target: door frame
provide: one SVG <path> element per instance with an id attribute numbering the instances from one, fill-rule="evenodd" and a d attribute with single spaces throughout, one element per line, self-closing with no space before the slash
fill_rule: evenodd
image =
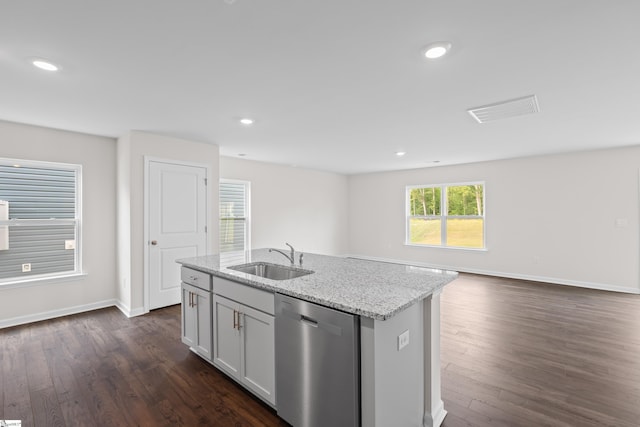
<path id="1" fill-rule="evenodd" d="M 204 169 L 207 183 L 205 202 L 205 221 L 207 225 L 207 234 L 205 250 L 208 254 L 210 250 L 210 240 L 209 236 L 212 235 L 209 229 L 211 225 L 211 215 L 209 207 L 211 206 L 211 197 L 208 185 L 212 183 L 210 174 L 211 172 L 209 165 L 200 163 L 155 157 L 144 155 L 144 182 L 143 235 L 144 256 L 143 257 L 143 290 L 144 288 L 143 302 L 144 313 L 150 312 L 150 285 L 149 281 L 150 273 L 150 259 L 149 255 L 150 237 L 149 223 L 150 187 L 150 163 L 163 163 L 173 165 L 196 167 Z"/>

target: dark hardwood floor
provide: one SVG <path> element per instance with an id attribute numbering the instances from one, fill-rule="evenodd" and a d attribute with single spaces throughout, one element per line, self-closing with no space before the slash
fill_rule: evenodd
<path id="1" fill-rule="evenodd" d="M 180 306 L 173 306 L 128 320 L 115 307 L 33 324 L 0 330 L 0 419 L 22 419 L 24 426 L 227 426 L 285 426 L 270 409 L 190 351 L 180 342 Z"/>
<path id="2" fill-rule="evenodd" d="M 442 298 L 442 377 L 443 399 L 448 413 L 443 427 L 471 426 L 617 426 L 640 426 L 640 296 L 604 292 L 577 288 L 463 274 L 445 289 Z M 24 426 L 285 426 L 270 409 L 190 351 L 180 341 L 179 305 L 127 320 L 115 307 L 33 324 L 0 330 L 0 419 L 22 419 Z"/>
<path id="3" fill-rule="evenodd" d="M 470 426 L 560 426 L 583 427 L 597 426 L 640 427 L 640 296 L 555 285 L 471 275 L 460 275 L 459 279 L 446 287 L 442 297 L 442 378 L 443 398 L 448 414 L 443 425 L 447 427 Z"/>

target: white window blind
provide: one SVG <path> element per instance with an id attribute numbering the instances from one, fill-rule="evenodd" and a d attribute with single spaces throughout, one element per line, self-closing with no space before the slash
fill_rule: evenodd
<path id="1" fill-rule="evenodd" d="M 245 251 L 249 245 L 248 227 L 249 217 L 249 182 L 222 179 L 220 182 L 219 188 L 220 224 L 220 252 L 232 252 Z"/>
<path id="2" fill-rule="evenodd" d="M 79 197 L 79 184 L 82 166 L 56 164 L 44 162 L 30 162 L 8 159 L 0 159 L 0 200 L 5 201 L 8 206 L 8 219 L 0 219 L 0 227 L 8 232 L 8 248 L 4 247 L 0 251 L 0 283 L 31 278 L 35 276 L 52 277 L 79 272 L 79 224 L 80 220 Z"/>

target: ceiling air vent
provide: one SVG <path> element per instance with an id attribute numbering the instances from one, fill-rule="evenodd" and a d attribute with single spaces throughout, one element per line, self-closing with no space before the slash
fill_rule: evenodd
<path id="1" fill-rule="evenodd" d="M 539 112 L 539 109 L 537 99 L 535 95 L 532 95 L 515 99 L 478 107 L 467 110 L 472 117 L 480 123 L 484 123 L 497 120 L 509 118 L 517 116 Z"/>

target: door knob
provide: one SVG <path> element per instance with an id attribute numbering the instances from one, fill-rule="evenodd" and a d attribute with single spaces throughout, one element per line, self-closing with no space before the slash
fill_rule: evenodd
<path id="1" fill-rule="evenodd" d="M 158 244 L 157 240 L 152 240 L 151 243 L 151 245 L 155 245 L 154 246 Z"/>

